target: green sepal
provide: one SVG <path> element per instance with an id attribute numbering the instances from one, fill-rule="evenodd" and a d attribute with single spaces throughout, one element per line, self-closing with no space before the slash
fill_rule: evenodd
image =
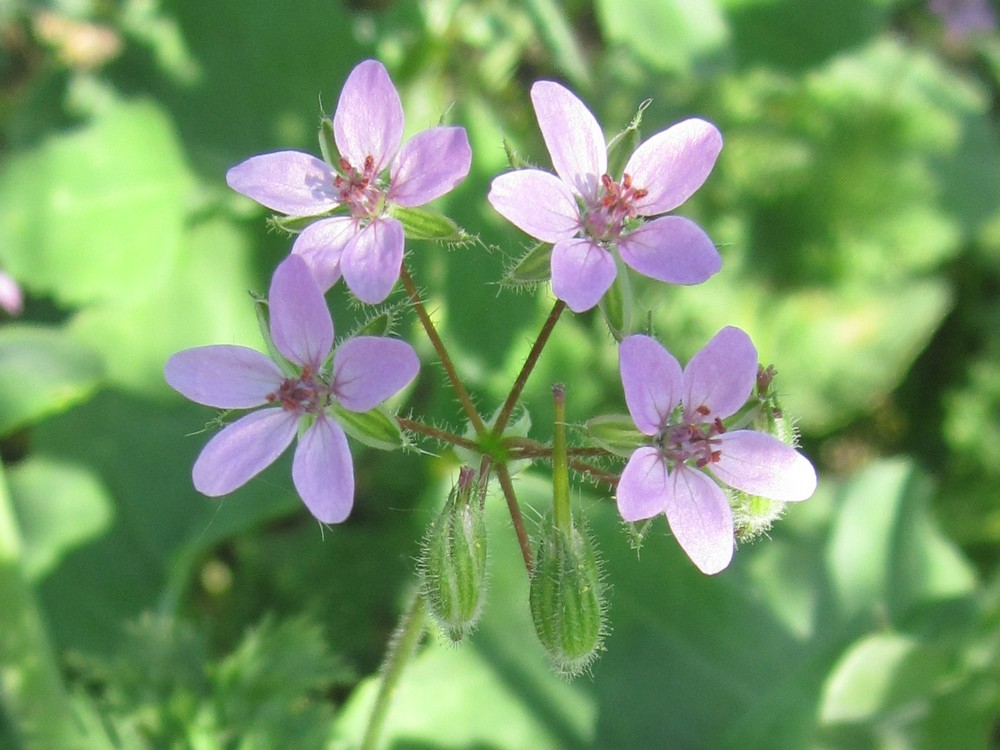
<path id="1" fill-rule="evenodd" d="M 614 136 L 608 144 L 607 148 L 609 168 L 609 174 L 616 175 L 621 173 L 628 159 L 639 144 L 641 137 L 640 128 L 644 111 L 653 101 L 647 98 L 639 106 L 635 115 L 625 129 Z"/>
<path id="2" fill-rule="evenodd" d="M 468 241 L 471 237 L 459 225 L 449 218 L 439 213 L 420 208 L 406 207 L 393 204 L 389 208 L 389 213 L 403 225 L 405 237 L 411 240 L 429 240 L 450 243 L 460 243 Z"/>
<path id="3" fill-rule="evenodd" d="M 387 336 L 391 331 L 394 321 L 394 316 L 388 311 L 383 311 L 369 319 L 352 337 L 359 336 Z"/>
<path id="4" fill-rule="evenodd" d="M 254 303 L 255 314 L 257 318 L 259 330 L 270 358 L 274 361 L 287 377 L 296 377 L 299 373 L 298 368 L 286 359 L 277 349 L 273 341 L 270 330 L 269 309 L 267 298 L 263 296 L 251 293 Z"/>
<path id="5" fill-rule="evenodd" d="M 530 584 L 529 603 L 536 634 L 549 655 L 555 670 L 564 677 L 574 677 L 587 670 L 602 648 L 606 630 L 604 588 L 596 547 L 586 529 L 578 530 L 571 525 L 569 533 L 551 526 L 537 545 L 535 563 Z"/>
<path id="6" fill-rule="evenodd" d="M 406 444 L 403 434 L 394 418 L 381 407 L 376 408 L 364 413 L 347 410 L 337 404 L 332 404 L 331 408 L 335 415 L 338 422 L 349 435 L 365 445 L 376 449 L 389 451 L 401 448 Z"/>
<path id="7" fill-rule="evenodd" d="M 599 302 L 599 308 L 612 335 L 619 343 L 631 332 L 632 320 L 632 314 L 634 306 L 630 278 L 623 263 L 616 256 L 617 274 L 615 280 Z"/>
<path id="8" fill-rule="evenodd" d="M 314 222 L 325 218 L 329 218 L 329 214 L 304 217 L 286 216 L 276 215 L 269 218 L 268 221 L 269 225 L 282 231 L 292 234 L 298 234 Z"/>
<path id="9" fill-rule="evenodd" d="M 534 166 L 518 154 L 508 139 L 505 136 L 502 140 L 505 153 L 509 164 L 512 169 L 520 169 Z"/>
<path id="10" fill-rule="evenodd" d="M 635 426 L 629 415 L 603 415 L 592 418 L 586 422 L 585 427 L 590 437 L 602 448 L 612 454 L 623 457 L 629 457 L 639 447 L 649 443 L 650 438 L 639 431 Z"/>
<path id="11" fill-rule="evenodd" d="M 522 404 L 517 404 L 503 432 L 504 438 L 526 438 L 530 431 L 532 423 L 530 413 Z M 477 465 L 481 459 L 481 455 L 490 455 L 488 440 L 487 443 L 479 442 L 484 449 L 478 452 L 457 446 L 453 449 L 461 462 L 468 465 Z M 508 473 L 512 476 L 516 475 L 532 464 L 531 457 L 507 462 Z M 489 435 L 498 418 L 500 409 L 499 407 L 485 424 Z M 474 427 L 469 423 L 463 436 L 472 441 L 477 441 L 477 437 Z"/>
<path id="12" fill-rule="evenodd" d="M 339 158 L 339 152 L 336 145 L 332 119 L 328 117 L 322 117 L 320 123 L 320 127 L 318 133 L 318 137 L 321 154 L 325 162 L 335 170 L 338 168 Z"/>
<path id="13" fill-rule="evenodd" d="M 551 276 L 551 255 L 553 246 L 549 243 L 539 243 L 530 249 L 508 270 L 505 276 L 505 283 L 520 285 L 541 283 L 549 280 Z"/>

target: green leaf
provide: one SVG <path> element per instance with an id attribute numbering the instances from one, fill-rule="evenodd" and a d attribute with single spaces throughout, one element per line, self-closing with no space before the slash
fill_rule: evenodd
<path id="1" fill-rule="evenodd" d="M 349 435 L 365 445 L 380 450 L 390 451 L 399 449 L 405 445 L 405 439 L 395 419 L 390 416 L 381 406 L 364 413 L 350 411 L 334 403 L 332 407 L 339 423 Z"/>
<path id="2" fill-rule="evenodd" d="M 643 61 L 660 70 L 685 73 L 703 59 L 720 53 L 728 38 L 727 24 L 715 0 L 706 0 L 694 3 L 683 0 L 636 0 L 626 3 L 609 0 L 599 0 L 596 5 L 600 24 L 608 40 L 630 51 Z"/>
<path id="3" fill-rule="evenodd" d="M 50 137 L 38 147 L 10 158 L 0 176 L 0 263 L 30 291 L 52 295 L 65 304 L 76 305 L 103 299 L 139 299 L 172 268 L 181 245 L 191 178 L 168 116 L 151 101 L 111 102 L 80 130 Z"/>
<path id="4" fill-rule="evenodd" d="M 4 434 L 69 408 L 90 396 L 101 381 L 103 370 L 100 358 L 91 348 L 76 342 L 63 330 L 27 324 L 13 324 L 0 328 L 0 434 Z"/>

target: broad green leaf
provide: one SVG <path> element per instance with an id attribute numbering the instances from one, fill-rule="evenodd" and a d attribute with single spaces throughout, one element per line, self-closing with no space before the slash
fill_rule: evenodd
<path id="1" fill-rule="evenodd" d="M 0 327 L 0 435 L 70 408 L 90 396 L 102 380 L 103 370 L 101 359 L 91 347 L 75 342 L 64 330 L 27 324 L 14 324 Z"/>
<path id="2" fill-rule="evenodd" d="M 603 32 L 609 40 L 655 68 L 672 72 L 686 72 L 704 59 L 720 53 L 728 38 L 727 23 L 715 0 L 693 3 L 682 0 L 639 0 L 623 3 L 612 0 L 598 0 L 597 13 Z"/>
<path id="3" fill-rule="evenodd" d="M 51 136 L 32 150 L 11 156 L 0 176 L 0 263 L 31 292 L 51 295 L 69 306 L 100 300 L 139 299 L 171 271 L 181 245 L 187 201 L 192 182 L 170 120 L 160 106 L 146 100 L 128 102 L 113 101 L 99 111 L 89 123 L 77 130 Z"/>

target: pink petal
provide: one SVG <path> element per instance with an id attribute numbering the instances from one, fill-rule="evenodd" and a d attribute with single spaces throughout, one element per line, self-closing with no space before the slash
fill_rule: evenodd
<path id="1" fill-rule="evenodd" d="M 19 315 L 23 310 L 23 293 L 20 287 L 14 279 L 7 273 L 0 271 L 0 309 L 5 310 L 9 314 L 14 316 Z"/>
<path id="2" fill-rule="evenodd" d="M 244 484 L 276 460 L 292 441 L 297 430 L 298 416 L 294 413 L 278 408 L 266 408 L 248 414 L 225 428 L 211 439 L 199 456 L 193 468 L 193 481 L 196 489 L 206 495 L 215 497 L 228 494 Z"/>
<path id="3" fill-rule="evenodd" d="M 341 93 L 333 120 L 335 142 L 342 158 L 346 159 L 354 169 L 362 170 L 367 156 L 373 156 L 376 175 L 384 170 L 400 146 L 404 127 L 404 116 L 400 98 L 384 66 L 376 60 L 367 60 L 357 65 L 348 76 Z"/>
<path id="4" fill-rule="evenodd" d="M 723 434 L 719 437 L 721 444 L 719 460 L 710 467 L 719 480 L 732 487 L 747 493 L 783 502 L 802 501 L 812 496 L 817 484 L 817 476 L 814 468 L 807 458 L 793 448 L 772 435 L 749 430 L 739 430 Z"/>
<path id="5" fill-rule="evenodd" d="M 681 464 L 671 475 L 670 488 L 667 494 L 666 513 L 671 529 L 685 553 L 703 573 L 710 575 L 720 572 L 728 566 L 732 558 L 734 546 L 734 533 L 731 509 L 722 490 L 706 474 Z"/>
<path id="6" fill-rule="evenodd" d="M 358 412 L 367 412 L 400 391 L 413 380 L 419 370 L 419 360 L 411 345 L 404 341 L 382 337 L 360 336 L 348 340 L 339 346 L 334 355 L 334 366 L 333 391 L 339 402 L 347 409 Z"/>
<path id="7" fill-rule="evenodd" d="M 652 216 L 672 210 L 686 201 L 707 179 L 722 148 L 722 137 L 714 125 L 699 119 L 688 119 L 654 135 L 638 147 L 627 163 L 623 173 L 631 175 L 633 186 L 649 191 L 646 196 L 636 201 L 634 205 L 641 215 Z"/>
<path id="8" fill-rule="evenodd" d="M 355 220 L 349 217 L 341 216 L 314 222 L 304 229 L 297 237 L 292 246 L 292 252 L 305 260 L 319 288 L 324 292 L 331 288 L 341 276 L 340 262 L 343 250 L 358 230 Z"/>
<path id="9" fill-rule="evenodd" d="M 621 377 L 627 405 L 632 418 L 639 430 L 648 435 L 656 435 L 663 429 L 669 416 L 680 400 L 682 380 L 682 370 L 677 360 L 656 339 L 643 335 L 630 335 L 622 341 L 619 349 Z"/>
<path id="10" fill-rule="evenodd" d="M 587 107 L 571 92 L 559 84 L 549 81 L 538 81 L 532 86 L 531 96 L 539 126 L 556 171 L 563 180 L 579 195 L 591 201 L 596 199 L 601 177 L 607 172 L 606 143 L 600 125 Z"/>
<path id="11" fill-rule="evenodd" d="M 633 522 L 650 518 L 664 511 L 668 500 L 668 474 L 666 464 L 658 449 L 651 447 L 640 447 L 633 453 L 625 467 L 618 483 L 616 497 L 620 515 L 626 522 Z"/>
<path id="12" fill-rule="evenodd" d="M 325 213 L 339 205 L 333 190 L 333 172 L 326 163 L 308 154 L 295 151 L 282 151 L 254 156 L 228 170 L 226 179 L 229 186 L 238 192 L 273 210 L 292 216 L 311 216 Z"/>
<path id="13" fill-rule="evenodd" d="M 712 422 L 716 417 L 723 418 L 728 417 L 744 406 L 754 387 L 758 365 L 758 354 L 748 335 L 740 329 L 731 326 L 722 329 L 689 362 L 683 373 L 683 401 L 685 419 L 696 422 Z"/>
<path id="14" fill-rule="evenodd" d="M 666 216 L 647 222 L 625 236 L 618 242 L 619 252 L 623 261 L 643 275 L 668 283 L 692 285 L 702 283 L 721 269 L 721 258 L 714 244 L 708 236 L 695 222 L 680 216 Z"/>
<path id="15" fill-rule="evenodd" d="M 551 276 L 552 290 L 556 297 L 566 302 L 570 309 L 577 313 L 585 311 L 595 306 L 614 281 L 617 271 L 613 256 L 601 247 L 586 239 L 571 239 L 557 242 L 553 248 L 551 259 Z"/>
<path id="16" fill-rule="evenodd" d="M 294 455 L 292 471 L 293 481 L 297 491 L 310 512 L 322 523 L 339 523 L 346 519 L 352 508 L 354 496 L 354 475 L 351 455 L 343 429 L 325 414 L 321 414 L 300 439 Z"/>
<path id="17" fill-rule="evenodd" d="M 390 293 L 399 276 L 402 263 L 404 247 L 404 231 L 402 225 L 394 219 L 378 219 L 361 231 L 345 249 L 341 259 L 341 268 L 346 284 L 361 301 L 370 304 L 382 302 Z"/>
<path id="18" fill-rule="evenodd" d="M 273 361 L 261 353 L 247 347 L 228 345 L 214 345 L 189 349 L 176 353 L 169 358 L 164 367 L 165 378 L 168 384 L 187 398 L 200 404 L 225 409 L 250 408 L 267 403 L 267 396 L 277 390 L 285 376 Z"/>
<path id="19" fill-rule="evenodd" d="M 460 127 L 435 127 L 417 134 L 407 142 L 397 156 L 391 170 L 391 186 L 388 197 L 390 201 L 403 206 L 411 207 L 423 205 L 454 189 L 468 174 L 471 163 L 471 150 L 465 129 Z"/>
<path id="20" fill-rule="evenodd" d="M 556 242 L 574 237 L 580 227 L 579 209 L 575 197 L 563 181 L 548 172 L 532 169 L 521 169 L 498 176 L 493 181 L 487 198 L 495 210 L 515 225 L 533 237 L 546 242 Z"/>
<path id="21" fill-rule="evenodd" d="M 272 278 L 268 299 L 272 340 L 279 352 L 291 362 L 312 367 L 314 371 L 318 369 L 331 350 L 333 341 L 333 323 L 324 298 L 305 261 L 299 255 L 289 255 L 276 269 Z"/>

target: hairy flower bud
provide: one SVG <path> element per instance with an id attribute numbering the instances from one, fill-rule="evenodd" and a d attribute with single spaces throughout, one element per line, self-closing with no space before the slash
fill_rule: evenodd
<path id="1" fill-rule="evenodd" d="M 457 485 L 452 491 L 443 510 L 430 527 L 423 541 L 419 565 L 421 590 L 431 614 L 452 641 L 459 642 L 474 629 L 480 616 L 485 598 L 487 549 L 484 513 L 475 491 L 474 470 L 468 467 L 462 467 Z"/>
<path id="2" fill-rule="evenodd" d="M 586 530 L 580 531 L 572 527 L 569 533 L 551 526 L 537 546 L 535 564 L 530 586 L 530 607 L 535 630 L 541 643 L 548 652 L 556 671 L 565 677 L 574 677 L 587 670 L 601 649 L 606 630 L 604 591 L 596 549 Z"/>

